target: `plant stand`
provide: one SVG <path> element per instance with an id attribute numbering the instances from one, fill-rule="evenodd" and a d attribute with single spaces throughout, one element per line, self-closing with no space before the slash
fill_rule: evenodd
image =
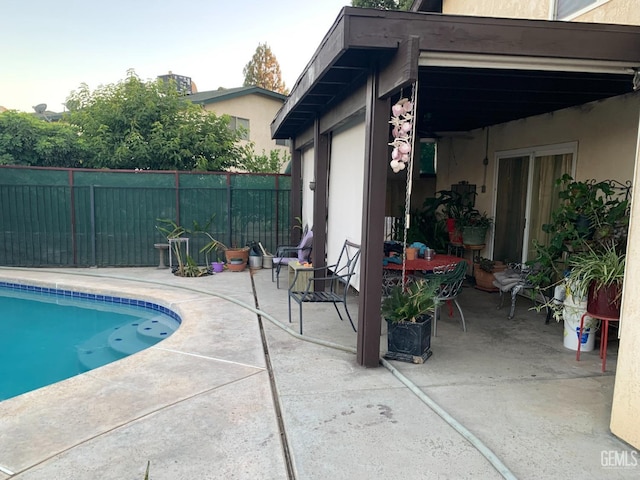
<path id="1" fill-rule="evenodd" d="M 153 246 L 158 250 L 159 254 L 159 264 L 157 268 L 160 269 L 166 269 L 167 267 L 164 260 L 165 256 L 165 250 L 166 252 L 169 248 L 169 244 L 167 243 L 157 243 Z"/>
<path id="2" fill-rule="evenodd" d="M 600 357 L 602 360 L 602 366 L 601 371 L 604 373 L 606 369 L 606 363 L 608 336 L 609 322 L 619 322 L 619 317 L 609 317 L 599 314 L 590 313 L 588 310 L 581 316 L 580 327 L 578 338 L 582 337 L 584 326 L 584 319 L 587 315 L 592 318 L 602 320 L 600 340 Z M 578 340 L 578 347 L 576 355 L 576 361 L 580 360 L 581 347 L 581 342 Z"/>
<path id="3" fill-rule="evenodd" d="M 178 248 L 181 248 L 181 244 L 184 243 L 186 247 L 186 256 L 185 258 L 189 256 L 189 238 L 185 237 L 180 237 L 178 238 L 172 238 L 168 239 L 169 251 L 169 268 L 172 268 L 172 263 L 173 257 L 172 259 L 173 244 L 178 244 Z"/>

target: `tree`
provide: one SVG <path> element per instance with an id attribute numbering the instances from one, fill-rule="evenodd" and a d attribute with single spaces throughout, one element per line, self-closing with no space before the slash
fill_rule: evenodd
<path id="1" fill-rule="evenodd" d="M 409 10 L 414 0 L 352 0 L 352 7 L 373 8 L 389 10 L 402 10 L 404 11 Z"/>
<path id="2" fill-rule="evenodd" d="M 237 145 L 240 133 L 229 129 L 229 118 L 206 112 L 199 106 L 187 100 L 177 89 L 174 83 L 166 83 L 161 81 L 143 82 L 133 71 L 129 71 L 125 80 L 117 83 L 99 87 L 92 93 L 85 83 L 66 100 L 70 113 L 67 122 L 78 127 L 81 133 L 80 137 L 88 154 L 83 166 L 93 168 L 175 170 L 225 170 L 236 165 L 242 152 Z"/>
<path id="3" fill-rule="evenodd" d="M 290 158 L 286 151 L 276 150 L 278 149 L 270 150 L 268 154 L 263 150 L 261 155 L 254 154 L 253 145 L 249 145 L 238 167 L 250 173 L 280 173 L 280 169 Z M 280 153 L 284 153 L 281 159 Z"/>
<path id="4" fill-rule="evenodd" d="M 79 130 L 71 125 L 60 122 L 50 123 L 37 118 L 32 114 L 7 111 L 0 114 L 0 164 L 7 165 L 16 165 L 62 167 L 72 168 L 81 166 L 85 155 L 82 144 L 79 140 Z"/>
<path id="5" fill-rule="evenodd" d="M 245 66 L 243 70 L 244 80 L 244 86 L 256 86 L 283 94 L 287 95 L 288 91 L 281 77 L 280 67 L 276 58 L 267 44 L 260 43 L 257 48 L 251 60 Z"/>

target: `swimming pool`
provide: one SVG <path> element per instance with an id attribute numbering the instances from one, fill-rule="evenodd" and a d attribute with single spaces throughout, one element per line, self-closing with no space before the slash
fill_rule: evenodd
<path id="1" fill-rule="evenodd" d="M 6 282 L 0 282 L 0 401 L 62 380 L 117 360 L 149 347 L 171 335 L 180 326 L 180 317 L 173 311 L 160 305 L 142 300 Z"/>

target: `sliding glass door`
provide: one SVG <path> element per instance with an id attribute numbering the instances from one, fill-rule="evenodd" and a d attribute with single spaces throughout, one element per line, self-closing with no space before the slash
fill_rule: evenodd
<path id="1" fill-rule="evenodd" d="M 542 230 L 542 225 L 550 222 L 552 212 L 558 205 L 558 188 L 555 184 L 556 180 L 566 173 L 574 175 L 574 161 L 577 145 L 573 143 L 560 145 L 497 153 L 497 185 L 495 193 L 496 203 L 495 220 L 494 259 L 515 262 L 527 261 L 535 257 L 534 241 L 547 243 L 547 235 Z"/>

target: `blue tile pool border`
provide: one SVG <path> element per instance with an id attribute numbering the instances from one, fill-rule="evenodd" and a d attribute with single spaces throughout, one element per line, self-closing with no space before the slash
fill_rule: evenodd
<path id="1" fill-rule="evenodd" d="M 110 295 L 89 293 L 85 292 L 32 285 L 22 284 L 4 281 L 0 281 L 0 288 L 17 291 L 55 296 L 93 301 L 101 303 L 108 303 L 122 305 L 134 306 L 162 313 L 181 323 L 181 318 L 177 313 L 170 309 L 156 303 L 140 300 Z"/>

